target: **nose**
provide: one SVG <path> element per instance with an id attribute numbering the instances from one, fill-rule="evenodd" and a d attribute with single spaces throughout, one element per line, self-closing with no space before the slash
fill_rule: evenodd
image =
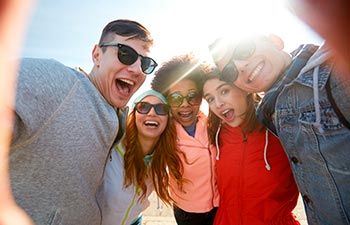
<path id="1" fill-rule="evenodd" d="M 134 63 L 128 66 L 128 71 L 129 71 L 136 75 L 144 75 L 144 74 L 141 68 L 141 61 L 140 56 Z"/>
<path id="2" fill-rule="evenodd" d="M 188 102 L 188 98 L 184 98 L 182 104 L 179 106 L 182 107 L 190 106 L 190 104 Z"/>
<path id="3" fill-rule="evenodd" d="M 224 106 L 224 102 L 219 98 L 218 97 L 215 101 L 215 106 L 218 108 L 222 108 L 220 107 Z"/>
<path id="4" fill-rule="evenodd" d="M 247 61 L 235 60 L 234 59 L 234 63 L 238 71 L 237 70 L 238 74 L 236 75 L 240 75 L 243 71 L 244 72 L 246 68 L 248 63 Z"/>
<path id="5" fill-rule="evenodd" d="M 148 115 L 157 115 L 154 107 L 151 107 L 150 111 L 146 114 Z"/>

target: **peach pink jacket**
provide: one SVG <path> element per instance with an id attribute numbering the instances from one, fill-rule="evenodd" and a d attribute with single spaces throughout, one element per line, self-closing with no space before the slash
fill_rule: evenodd
<path id="1" fill-rule="evenodd" d="M 181 158 L 184 168 L 184 178 L 188 181 L 184 183 L 183 190 L 180 190 L 173 179 L 170 179 L 171 187 L 171 195 L 175 202 L 176 206 L 187 212 L 202 213 L 210 211 L 214 207 L 218 207 L 219 200 L 219 196 L 216 183 L 215 166 L 216 148 L 212 145 L 209 142 L 207 131 L 207 118 L 205 114 L 199 111 L 198 120 L 196 127 L 195 137 L 190 136 L 182 126 L 182 125 L 176 122 L 176 126 L 178 138 L 177 141 L 180 148 L 185 154 L 187 158 L 187 164 L 182 156 Z"/>

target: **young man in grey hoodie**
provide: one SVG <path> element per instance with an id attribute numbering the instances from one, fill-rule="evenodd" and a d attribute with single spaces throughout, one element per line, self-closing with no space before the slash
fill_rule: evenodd
<path id="1" fill-rule="evenodd" d="M 143 83 L 147 74 L 151 74 L 157 65 L 155 61 L 149 57 L 153 40 L 148 30 L 136 21 L 126 20 L 115 20 L 107 24 L 103 30 L 99 43 L 95 45 L 92 51 L 93 67 L 89 74 L 68 67 L 52 59 L 22 59 L 19 74 L 17 85 L 14 129 L 9 158 L 10 176 L 13 196 L 7 191 L 0 191 L 0 199 L 14 199 L 16 203 L 12 201 L 0 202 L 0 209 L 15 209 L 17 204 L 26 211 L 36 224 L 100 224 L 101 220 L 100 209 L 95 197 L 96 192 L 102 177 L 107 156 L 113 144 L 121 139 L 125 126 L 126 111 L 124 108 L 131 97 Z M 8 163 L 2 156 L 0 164 Z M 13 217 L 14 222 L 18 219 Z"/>
<path id="2" fill-rule="evenodd" d="M 290 54 L 282 50 L 284 46 L 282 39 L 274 35 L 244 39 L 240 41 L 218 39 L 210 46 L 213 58 L 221 73 L 221 79 L 233 83 L 240 88 L 253 93 L 265 92 L 264 97 L 257 110 L 258 118 L 279 137 L 287 154 L 299 189 L 302 195 L 309 225 L 319 225 L 334 224 L 341 225 L 350 224 L 350 160 L 349 156 L 350 142 L 350 100 L 350 79 L 343 79 L 347 76 L 341 73 L 331 51 L 325 43 L 320 47 L 312 45 L 302 45 Z"/>

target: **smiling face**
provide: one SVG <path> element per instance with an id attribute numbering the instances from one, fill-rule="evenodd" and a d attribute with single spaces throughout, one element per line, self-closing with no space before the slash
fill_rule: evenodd
<path id="1" fill-rule="evenodd" d="M 220 71 L 223 71 L 225 67 L 228 63 L 233 63 L 238 72 L 238 76 L 234 84 L 238 87 L 250 93 L 256 93 L 264 91 L 267 91 L 284 71 L 291 62 L 291 57 L 286 52 L 282 51 L 284 46 L 283 42 L 279 37 L 271 35 L 269 38 L 262 38 L 262 37 L 252 40 L 252 44 L 255 45 L 251 54 L 247 54 L 245 58 L 238 59 L 232 56 L 235 50 L 239 49 L 242 54 L 244 49 L 240 44 L 242 42 L 237 42 L 233 44 L 231 50 L 226 52 L 225 56 L 216 62 L 216 64 Z"/>
<path id="2" fill-rule="evenodd" d="M 133 65 L 126 65 L 120 62 L 118 58 L 118 47 L 100 47 L 96 45 L 93 50 L 92 56 L 93 56 L 94 67 L 89 76 L 96 87 L 104 97 L 108 103 L 116 107 L 124 107 L 132 96 L 139 88 L 144 83 L 146 76 L 141 69 L 141 60 L 140 56 Z M 128 37 L 123 37 L 115 34 L 115 38 L 108 43 L 118 43 L 130 46 L 132 48 L 139 54 L 145 56 L 149 56 L 149 50 L 144 46 L 148 46 L 144 41 L 136 39 L 128 39 Z"/>
<path id="3" fill-rule="evenodd" d="M 173 118 L 183 126 L 186 127 L 192 125 L 195 121 L 200 108 L 200 104 L 195 105 L 191 105 L 189 104 L 187 99 L 183 99 L 182 103 L 179 107 L 175 107 L 171 106 L 171 110 Z M 186 79 L 182 80 L 169 88 L 169 95 L 174 94 L 172 93 L 177 93 L 183 96 L 187 96 L 189 92 L 194 92 L 198 93 L 198 90 L 196 85 L 194 81 Z"/>
<path id="4" fill-rule="evenodd" d="M 159 115 L 156 113 L 154 108 L 152 107 L 150 111 L 146 114 L 142 114 L 136 111 L 135 114 L 136 125 L 138 132 L 138 138 L 141 139 L 154 139 L 154 141 L 157 141 L 162 133 L 165 129 L 167 125 L 169 115 Z M 151 104 L 154 104 L 163 103 L 160 99 L 154 96 L 147 96 L 140 101 L 144 102 L 147 102 Z"/>
<path id="5" fill-rule="evenodd" d="M 217 78 L 213 78 L 208 80 L 204 83 L 203 90 L 203 97 L 208 103 L 210 110 L 222 120 L 222 121 L 230 126 L 235 127 L 241 125 L 245 118 L 247 109 L 247 92 L 244 91 L 223 81 L 221 81 Z"/>

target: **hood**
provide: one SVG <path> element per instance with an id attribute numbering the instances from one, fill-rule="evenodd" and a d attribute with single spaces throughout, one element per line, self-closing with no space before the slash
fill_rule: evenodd
<path id="1" fill-rule="evenodd" d="M 269 163 L 268 162 L 267 156 L 268 140 L 268 134 L 269 132 L 266 128 L 265 133 L 265 137 L 264 154 L 263 152 L 264 156 L 265 167 L 269 172 L 271 169 L 271 167 Z M 219 138 L 219 134 L 221 129 L 222 124 L 220 124 L 216 133 L 215 138 L 215 143 L 217 151 L 216 160 L 219 160 L 220 158 Z"/>

